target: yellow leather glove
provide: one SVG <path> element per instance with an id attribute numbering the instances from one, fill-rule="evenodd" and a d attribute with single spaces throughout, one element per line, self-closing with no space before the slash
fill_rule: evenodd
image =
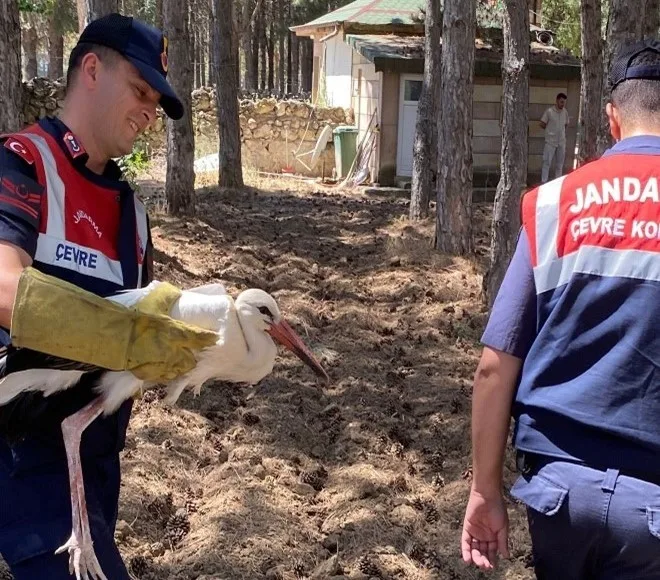
<path id="1" fill-rule="evenodd" d="M 128 308 L 81 289 L 72 284 L 42 273 L 29 266 L 21 274 L 13 310 L 10 334 L 13 345 L 115 371 L 130 370 L 140 379 L 155 382 L 173 380 L 196 366 L 194 352 L 215 344 L 219 337 L 216 333 L 172 319 L 168 315 L 173 304 L 182 292 L 170 284 L 162 283 L 133 307 Z"/>

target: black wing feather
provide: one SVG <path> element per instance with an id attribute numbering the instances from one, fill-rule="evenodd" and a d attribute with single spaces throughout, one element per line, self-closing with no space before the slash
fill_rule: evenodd
<path id="1" fill-rule="evenodd" d="M 45 434 L 50 433 L 59 438 L 61 421 L 86 405 L 97 396 L 92 389 L 105 369 L 91 365 L 49 355 L 28 349 L 18 349 L 9 347 L 0 361 L 0 378 L 16 372 L 32 369 L 77 370 L 85 373 L 77 384 L 61 392 L 45 397 L 42 392 L 32 391 L 22 393 L 4 405 L 0 406 L 0 437 L 11 443 L 18 442 L 28 435 L 38 433 Z"/>

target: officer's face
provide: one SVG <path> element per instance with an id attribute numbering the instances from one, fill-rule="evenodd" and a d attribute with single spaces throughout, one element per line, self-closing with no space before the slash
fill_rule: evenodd
<path id="1" fill-rule="evenodd" d="M 143 79 L 135 67 L 128 61 L 123 58 L 111 68 L 106 70 L 102 90 L 98 91 L 99 98 L 104 102 L 98 104 L 105 112 L 104 133 L 103 137 L 109 157 L 117 157 L 128 154 L 132 151 L 135 140 L 156 118 L 156 109 L 161 95 L 149 86 Z"/>

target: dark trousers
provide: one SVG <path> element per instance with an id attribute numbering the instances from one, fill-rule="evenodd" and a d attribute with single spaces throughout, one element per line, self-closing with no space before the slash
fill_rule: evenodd
<path id="1" fill-rule="evenodd" d="M 621 473 L 616 469 L 596 469 L 565 461 L 542 461 L 536 464 L 532 461 L 526 472 L 521 475 L 512 488 L 511 494 L 527 506 L 529 529 L 531 536 L 535 572 L 539 580 L 625 580 L 660 579 L 660 484 Z"/>
<path id="2" fill-rule="evenodd" d="M 72 530 L 68 475 L 65 461 L 57 460 L 18 469 L 7 452 L 7 447 L 0 446 L 0 552 L 10 568 L 15 580 L 71 580 L 68 567 L 69 553 L 54 555 L 55 550 L 69 539 Z M 95 553 L 105 575 L 111 580 L 130 580 L 114 540 L 120 482 L 120 470 L 118 453 L 105 456 L 83 459 L 87 506 Z"/>

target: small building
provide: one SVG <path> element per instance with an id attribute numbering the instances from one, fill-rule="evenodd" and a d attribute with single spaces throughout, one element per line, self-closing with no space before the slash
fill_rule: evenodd
<path id="1" fill-rule="evenodd" d="M 424 47 L 423 0 L 356 0 L 347 5 L 306 24 L 291 28 L 298 36 L 312 37 L 314 44 L 313 83 L 312 102 L 353 109 L 358 130 L 358 142 L 373 143 L 370 165 L 372 181 L 388 186 L 412 176 L 412 156 L 418 103 L 422 87 L 424 64 Z M 553 34 L 535 25 L 540 9 L 540 0 L 530 0 L 530 34 L 529 157 L 528 170 L 530 183 L 537 181 L 541 171 L 544 136 L 538 122 L 546 108 L 553 105 L 559 92 L 566 93 L 570 122 L 567 132 L 566 171 L 573 167 L 580 94 L 580 63 L 578 59 L 552 46 Z M 475 46 L 475 71 L 473 101 L 473 161 L 475 185 L 494 184 L 499 177 L 502 110 L 502 86 L 501 63 L 503 54 L 502 31 L 497 28 L 479 26 Z M 365 139 L 375 127 L 375 138 Z"/>

